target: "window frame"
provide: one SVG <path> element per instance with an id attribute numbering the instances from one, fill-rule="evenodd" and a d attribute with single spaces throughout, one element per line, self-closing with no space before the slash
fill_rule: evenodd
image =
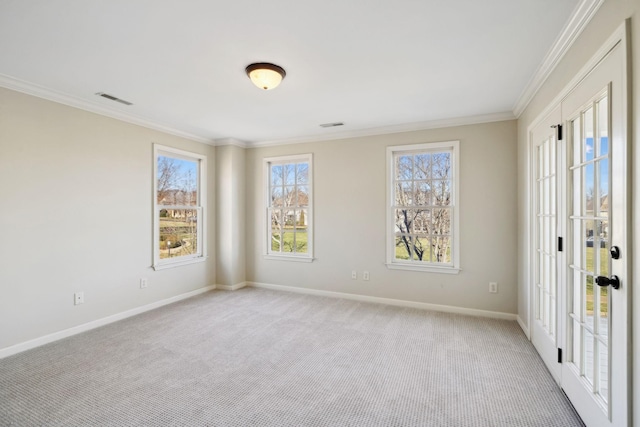
<path id="1" fill-rule="evenodd" d="M 207 173 L 207 159 L 206 155 L 153 143 L 153 234 L 153 262 L 152 266 L 154 270 L 161 270 L 205 261 L 207 257 L 207 244 L 206 240 L 207 230 L 206 191 Z M 190 161 L 198 162 L 197 185 L 197 200 L 195 206 L 174 205 L 169 208 L 184 209 L 194 209 L 198 211 L 197 234 L 198 249 L 197 253 L 173 258 L 161 259 L 159 242 L 160 236 L 160 210 L 168 207 L 164 205 L 159 205 L 157 201 L 158 183 L 158 160 L 160 156 L 170 157 Z"/>
<path id="2" fill-rule="evenodd" d="M 387 146 L 387 154 L 386 183 L 387 187 L 386 196 L 386 232 L 387 236 L 386 243 L 386 267 L 392 269 L 451 274 L 457 274 L 461 271 L 460 264 L 460 228 L 459 223 L 460 213 L 459 192 L 460 180 L 459 173 L 460 167 L 459 140 L 421 143 L 407 145 Z M 395 240 L 396 234 L 395 207 L 395 167 L 394 156 L 404 154 L 418 154 L 427 152 L 431 153 L 446 152 L 451 153 L 451 197 L 450 206 L 452 214 L 451 227 L 451 262 L 446 264 L 428 261 L 399 260 L 395 258 Z"/>
<path id="3" fill-rule="evenodd" d="M 263 159 L 263 174 L 264 180 L 263 185 L 264 203 L 263 201 L 264 213 L 263 244 L 263 258 L 270 260 L 278 260 L 302 262 L 311 262 L 315 259 L 313 250 L 314 246 L 313 233 L 314 218 L 313 211 L 313 153 L 304 154 L 270 157 Z M 271 187 L 271 166 L 300 163 L 305 161 L 308 165 L 308 203 L 306 220 L 307 222 L 307 253 L 294 253 L 272 252 L 270 243 L 271 239 L 271 219 L 269 211 L 272 208 L 270 191 Z"/>

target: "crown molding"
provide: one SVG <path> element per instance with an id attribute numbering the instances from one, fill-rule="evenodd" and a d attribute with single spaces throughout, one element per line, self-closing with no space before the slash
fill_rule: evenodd
<path id="1" fill-rule="evenodd" d="M 83 110 L 112 118 L 158 131 L 209 145 L 215 145 L 213 140 L 202 136 L 183 131 L 173 127 L 167 126 L 153 120 L 95 103 L 92 103 L 74 96 L 59 92 L 28 82 L 6 75 L 0 73 L 0 86 L 9 89 Z"/>
<path id="2" fill-rule="evenodd" d="M 547 79 L 588 24 L 605 0 L 581 0 L 574 10 L 572 15 L 560 34 L 528 83 L 520 95 L 513 108 L 513 113 L 516 118 L 520 116 Z"/>
<path id="3" fill-rule="evenodd" d="M 312 142 L 319 142 L 351 138 L 372 136 L 396 133 L 408 132 L 450 127 L 513 120 L 516 118 L 512 112 L 495 113 L 463 117 L 411 123 L 340 132 L 329 135 L 317 135 L 295 138 L 263 141 L 247 143 L 248 148 L 284 145 Z"/>
<path id="4" fill-rule="evenodd" d="M 244 141 L 233 138 L 223 138 L 214 140 L 213 145 L 218 146 L 230 146 L 228 145 L 236 146 L 242 148 L 249 148 L 250 144 Z"/>

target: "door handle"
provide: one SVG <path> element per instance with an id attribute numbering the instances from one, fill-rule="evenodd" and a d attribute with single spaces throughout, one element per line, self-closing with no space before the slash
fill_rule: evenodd
<path id="1" fill-rule="evenodd" d="M 598 276 L 596 279 L 596 283 L 598 286 L 605 287 L 611 285 L 614 289 L 618 289 L 620 286 L 620 281 L 618 277 L 619 276 L 613 275 L 609 278 L 605 276 Z"/>

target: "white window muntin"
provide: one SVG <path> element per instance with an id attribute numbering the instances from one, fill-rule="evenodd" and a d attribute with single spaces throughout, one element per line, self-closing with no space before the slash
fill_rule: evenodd
<path id="1" fill-rule="evenodd" d="M 154 144 L 153 181 L 153 250 L 154 258 L 152 267 L 156 270 L 204 261 L 207 253 L 206 244 L 206 221 L 204 207 L 206 203 L 206 156 L 200 154 L 158 144 Z M 183 204 L 173 201 L 177 204 L 159 204 L 157 199 L 158 191 L 158 162 L 160 157 L 167 157 L 196 163 L 195 183 L 196 193 L 194 204 Z M 173 211 L 184 211 L 184 217 L 191 219 L 195 226 L 195 231 L 197 246 L 193 253 L 167 256 L 163 253 L 171 248 L 161 248 L 161 214 L 162 210 Z"/>
<path id="2" fill-rule="evenodd" d="M 459 235 L 459 141 L 440 142 L 394 146 L 387 147 L 387 267 L 391 269 L 399 269 L 457 274 L 460 270 L 459 256 L 460 252 Z M 403 155 L 431 154 L 449 152 L 451 156 L 450 185 L 450 201 L 446 208 L 450 210 L 450 262 L 415 261 L 410 253 L 408 260 L 396 259 L 396 239 L 398 232 L 396 225 L 396 209 L 401 207 L 396 205 L 396 172 L 395 159 L 399 156 Z"/>
<path id="3" fill-rule="evenodd" d="M 295 155 L 264 158 L 264 174 L 265 181 L 264 189 L 265 193 L 264 250 L 265 258 L 272 259 L 311 262 L 313 258 L 313 154 Z M 307 187 L 307 203 L 305 207 L 296 206 L 275 206 L 272 202 L 272 189 L 274 186 L 272 180 L 272 166 L 296 165 L 301 163 L 306 163 L 308 167 L 306 187 Z M 288 251 L 278 250 L 274 249 L 272 241 L 272 214 L 274 210 L 283 210 L 293 211 L 297 220 L 300 220 L 298 211 L 302 210 L 305 212 L 306 234 L 307 239 L 306 248 L 306 252 Z M 296 178 L 296 184 L 292 185 L 297 188 L 298 186 Z M 294 239 L 298 236 L 294 232 Z"/>

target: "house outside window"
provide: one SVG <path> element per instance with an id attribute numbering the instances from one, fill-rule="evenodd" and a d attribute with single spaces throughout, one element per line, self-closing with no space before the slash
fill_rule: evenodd
<path id="1" fill-rule="evenodd" d="M 264 159 L 266 200 L 265 213 L 266 222 L 265 231 L 265 254 L 268 259 L 276 259 L 298 261 L 313 261 L 313 241 L 312 154 L 300 155 L 268 158 Z"/>
<path id="2" fill-rule="evenodd" d="M 154 270 L 203 261 L 205 256 L 204 221 L 203 209 L 205 196 L 204 185 L 206 181 L 206 156 L 156 144 L 154 148 L 154 231 L 153 236 Z"/>
<path id="3" fill-rule="evenodd" d="M 403 269 L 457 274 L 460 270 L 459 261 L 459 244 L 458 161 L 459 141 L 441 142 L 387 147 L 388 179 L 387 204 L 387 267 L 394 269 Z"/>

